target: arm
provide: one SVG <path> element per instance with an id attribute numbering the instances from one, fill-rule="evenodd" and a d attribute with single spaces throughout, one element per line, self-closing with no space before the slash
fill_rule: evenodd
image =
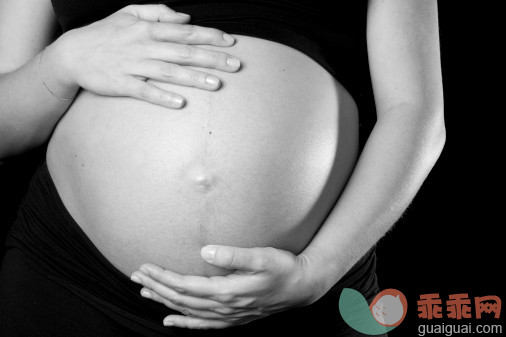
<path id="1" fill-rule="evenodd" d="M 143 285 L 142 296 L 150 298 L 186 315 L 172 315 L 167 317 L 163 324 L 189 328 L 221 328 L 241 324 L 283 310 L 312 303 L 324 295 L 392 226 L 411 201 L 441 153 L 445 137 L 436 1 L 402 0 L 369 0 L 367 37 L 371 72 L 378 116 L 377 121 L 348 183 L 331 213 L 306 249 L 297 256 L 285 251 L 272 248 L 242 248 L 219 246 L 205 246 L 201 255 L 208 263 L 237 271 L 229 275 L 208 278 L 174 273 L 149 264 L 141 266 L 140 271 L 133 273 L 132 280 Z"/>
<path id="2" fill-rule="evenodd" d="M 190 16 L 178 13 L 163 5 L 150 5 L 128 6 L 97 22 L 65 33 L 40 53 L 54 38 L 56 24 L 50 0 L 0 0 L 0 159 L 16 154 L 43 143 L 48 139 L 57 122 L 68 108 L 72 101 L 59 99 L 74 97 L 80 87 L 100 95 L 111 96 L 126 96 L 171 108 L 181 108 L 184 104 L 184 98 L 155 86 L 157 82 L 166 82 L 209 90 L 217 90 L 221 81 L 217 77 L 186 67 L 187 65 L 233 72 L 239 69 L 239 62 L 227 63 L 233 57 L 223 52 L 213 51 L 191 45 L 209 45 L 228 47 L 234 43 L 233 37 L 215 29 L 187 25 Z"/>
<path id="3" fill-rule="evenodd" d="M 70 102 L 61 102 L 53 97 L 47 91 L 40 81 L 37 63 L 37 58 L 33 57 L 54 39 L 57 27 L 50 0 L 0 0 L 0 7 L 0 158 L 21 152 L 33 146 L 41 144 L 47 139 L 57 121 L 69 106 Z M 61 91 L 61 95 L 74 95 L 77 88 Z M 51 79 L 51 84 L 59 79 Z"/>
<path id="4" fill-rule="evenodd" d="M 439 47 L 436 1 L 400 0 L 385 1 L 369 0 L 367 37 L 372 81 L 377 110 L 377 121 L 349 181 L 338 202 L 325 223 L 303 253 L 313 268 L 323 293 L 345 274 L 360 257 L 385 234 L 408 206 L 441 153 L 445 139 L 442 86 Z"/>

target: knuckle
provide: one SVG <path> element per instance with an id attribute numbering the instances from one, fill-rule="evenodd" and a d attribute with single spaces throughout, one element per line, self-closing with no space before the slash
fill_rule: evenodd
<path id="1" fill-rule="evenodd" d="M 269 266 L 271 258 L 270 259 L 270 254 L 266 254 L 261 250 L 259 249 L 255 251 L 255 253 L 254 260 L 258 268 L 263 269 L 267 268 Z"/>
<path id="2" fill-rule="evenodd" d="M 189 75 L 192 82 L 193 83 L 201 83 L 205 82 L 205 77 L 200 73 L 195 71 L 191 71 Z"/>
<path id="3" fill-rule="evenodd" d="M 217 295 L 217 300 L 222 303 L 231 303 L 234 298 L 234 296 L 232 294 L 223 292 Z"/>
<path id="4" fill-rule="evenodd" d="M 260 248 L 269 254 L 273 254 L 277 252 L 277 249 L 272 247 L 262 247 L 264 248 Z"/>
<path id="5" fill-rule="evenodd" d="M 219 314 L 225 315 L 229 315 L 235 312 L 232 308 L 226 307 L 216 307 L 218 308 L 214 308 L 214 312 L 215 312 Z"/>
<path id="6" fill-rule="evenodd" d="M 162 299 L 160 303 L 164 304 L 167 307 L 171 309 L 176 310 L 175 304 L 173 303 L 169 300 L 164 298 L 165 299 Z"/>
<path id="7" fill-rule="evenodd" d="M 181 28 L 182 33 L 186 38 L 190 38 L 194 35 L 196 31 L 196 27 L 195 25 L 187 24 L 186 25 L 182 25 Z"/>
<path id="8" fill-rule="evenodd" d="M 256 303 L 256 299 L 254 298 L 243 298 L 239 300 L 238 300 L 236 304 L 238 306 L 242 308 L 250 308 L 254 307 Z"/>
<path id="9" fill-rule="evenodd" d="M 153 89 L 155 93 L 153 94 L 154 98 L 155 96 L 157 101 L 163 101 L 165 100 L 165 96 L 166 94 L 161 90 L 157 89 Z"/>
<path id="10" fill-rule="evenodd" d="M 146 84 L 143 85 L 142 84 L 139 90 L 139 96 L 144 99 L 149 99 L 153 97 L 153 89 L 150 85 Z"/>
<path id="11" fill-rule="evenodd" d="M 170 298 L 169 297 L 170 302 L 171 302 L 176 305 L 179 306 L 181 306 L 183 303 L 182 299 L 180 299 L 182 298 L 178 296 L 174 296 Z"/>
<path id="12" fill-rule="evenodd" d="M 261 255 L 253 258 L 253 263 L 255 268 L 261 269 L 265 269 L 266 268 L 268 264 L 268 260 L 266 256 Z"/>
<path id="13" fill-rule="evenodd" d="M 176 286 L 175 288 L 174 286 L 174 291 L 175 289 L 178 293 L 182 294 L 185 294 L 187 292 L 186 289 L 180 286 Z"/>
<path id="14" fill-rule="evenodd" d="M 237 261 L 237 254 L 235 250 L 231 250 L 230 253 L 225 255 L 225 263 L 230 266 L 235 266 L 235 264 Z"/>
<path id="15" fill-rule="evenodd" d="M 163 304 L 164 304 L 162 299 L 156 296 L 152 296 L 151 299 L 156 302 Z"/>
<path id="16" fill-rule="evenodd" d="M 138 33 L 143 34 L 149 34 L 151 35 L 153 31 L 152 30 L 152 25 L 148 22 L 143 20 L 139 20 L 134 26 Z"/>
<path id="17" fill-rule="evenodd" d="M 184 59 L 188 59 L 191 58 L 194 54 L 194 48 L 190 46 L 186 45 L 180 45 L 177 51 L 179 56 Z"/>
<path id="18" fill-rule="evenodd" d="M 176 291 L 182 293 L 180 292 L 184 292 L 184 286 L 183 288 L 184 281 L 181 279 L 176 279 L 172 281 L 172 288 Z"/>
<path id="19" fill-rule="evenodd" d="M 135 10 L 136 5 L 134 5 L 130 4 L 132 5 L 128 5 L 124 7 L 121 9 L 120 10 L 120 11 L 125 12 L 129 12 L 133 10 L 134 8 Z"/>
<path id="20" fill-rule="evenodd" d="M 175 77 L 177 72 L 177 68 L 174 64 L 166 63 L 160 66 L 160 72 L 162 76 L 169 79 Z"/>
<path id="21" fill-rule="evenodd" d="M 218 52 L 211 52 L 209 56 L 210 61 L 212 65 L 219 65 L 225 63 L 226 56 L 225 56 L 226 54 Z"/>
<path id="22" fill-rule="evenodd" d="M 223 38 L 223 36 L 224 32 L 218 29 L 212 28 L 208 28 L 208 30 L 210 34 L 214 40 L 219 40 L 220 42 Z"/>
<path id="23" fill-rule="evenodd" d="M 167 6 L 168 5 L 162 4 L 155 4 L 156 7 L 155 8 L 160 11 L 167 12 L 172 12 L 174 11 Z"/>

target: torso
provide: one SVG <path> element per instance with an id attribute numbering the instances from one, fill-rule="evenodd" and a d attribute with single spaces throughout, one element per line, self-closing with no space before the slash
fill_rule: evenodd
<path id="1" fill-rule="evenodd" d="M 64 203 L 72 216 L 106 258 L 121 271 L 128 275 L 144 263 L 154 263 L 180 273 L 203 275 L 223 274 L 227 271 L 212 267 L 200 258 L 200 248 L 207 244 L 220 244 L 244 247 L 271 246 L 298 253 L 307 245 L 334 205 L 355 163 L 358 144 L 358 119 L 356 106 L 350 95 L 328 72 L 307 56 L 287 46 L 256 38 L 237 36 L 237 44 L 226 52 L 241 58 L 243 69 L 235 74 L 215 72 L 225 83 L 219 91 L 213 92 L 165 84 L 164 88 L 187 97 L 188 104 L 181 110 L 172 110 L 129 98 L 102 97 L 83 90 L 56 128 L 49 145 L 47 156 L 49 170 Z"/>

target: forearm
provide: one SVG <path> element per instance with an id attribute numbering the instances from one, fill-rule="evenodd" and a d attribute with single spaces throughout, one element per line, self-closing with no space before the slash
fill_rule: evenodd
<path id="1" fill-rule="evenodd" d="M 410 203 L 439 156 L 445 140 L 444 124 L 441 111 L 423 111 L 419 108 L 407 104 L 393 108 L 387 113 L 382 114 L 369 138 L 349 181 L 339 200 L 327 219 L 303 254 L 309 261 L 321 296 L 347 272 L 393 225 Z"/>
<path id="2" fill-rule="evenodd" d="M 54 96 L 44 85 L 43 80 L 46 84 L 57 96 L 66 98 L 75 96 L 79 86 L 74 84 L 67 78 L 59 59 L 59 48 L 51 46 L 44 52 L 42 61 L 40 65 L 40 53 L 23 66 L 12 72 L 0 75 L 0 159 L 20 153 L 45 142 L 49 137 L 59 119 L 71 104 L 71 100 L 63 101 Z"/>

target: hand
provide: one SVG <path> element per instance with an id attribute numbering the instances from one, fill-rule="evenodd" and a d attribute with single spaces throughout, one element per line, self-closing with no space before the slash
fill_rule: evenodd
<path id="1" fill-rule="evenodd" d="M 75 84 L 89 91 L 105 96 L 128 96 L 171 108 L 178 108 L 184 106 L 184 98 L 174 93 L 165 91 L 146 81 L 147 79 L 210 90 L 217 90 L 221 84 L 219 78 L 201 71 L 194 70 L 183 66 L 194 66 L 219 70 L 227 72 L 236 72 L 240 66 L 239 60 L 223 52 L 213 51 L 191 45 L 209 45 L 227 47 L 234 44 L 234 38 L 216 29 L 206 28 L 187 24 L 189 20 L 189 15 L 177 13 L 164 5 L 130 5 L 104 19 L 84 27 L 66 32 L 46 51 L 45 58 L 55 50 L 59 52 L 59 58 L 70 85 Z"/>
<path id="2" fill-rule="evenodd" d="M 226 276 L 215 276 L 209 277 L 181 275 L 152 264 L 146 264 L 132 274 L 132 280 L 143 285 L 141 295 L 163 304 L 186 315 L 170 315 L 164 319 L 164 325 L 196 329 L 215 329 L 244 324 L 262 317 L 291 308 L 307 305 L 315 301 L 315 288 L 310 276 L 308 262 L 303 254 L 296 256 L 289 252 L 273 248 L 239 248 L 224 246 L 205 246 L 200 254 L 208 263 L 236 271 Z"/>

